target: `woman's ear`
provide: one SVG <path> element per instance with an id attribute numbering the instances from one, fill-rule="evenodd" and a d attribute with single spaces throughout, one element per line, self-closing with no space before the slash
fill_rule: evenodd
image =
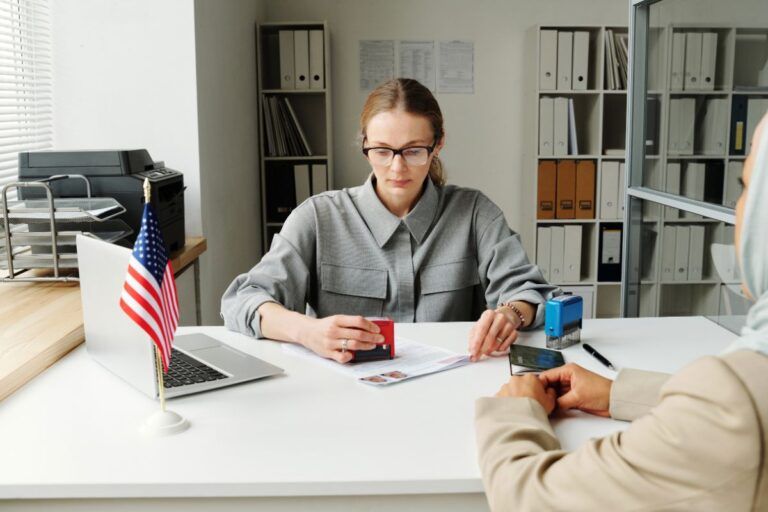
<path id="1" fill-rule="evenodd" d="M 435 148 L 434 152 L 436 156 L 443 147 L 444 147 L 446 138 L 446 136 L 444 132 Z"/>

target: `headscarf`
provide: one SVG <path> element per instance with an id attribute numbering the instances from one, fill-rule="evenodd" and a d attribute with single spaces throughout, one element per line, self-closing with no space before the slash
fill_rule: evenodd
<path id="1" fill-rule="evenodd" d="M 754 162 L 747 190 L 747 194 L 740 232 L 739 262 L 743 281 L 750 295 L 755 301 L 747 314 L 746 323 L 742 330 L 741 337 L 734 341 L 725 351 L 726 353 L 744 349 L 755 350 L 768 356 L 768 227 L 768 165 L 768 115 L 760 124 L 753 140 Z"/>

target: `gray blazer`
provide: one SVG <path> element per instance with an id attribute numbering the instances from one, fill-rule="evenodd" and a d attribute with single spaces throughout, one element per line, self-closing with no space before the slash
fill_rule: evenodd
<path id="1" fill-rule="evenodd" d="M 476 422 L 479 459 L 489 503 L 493 511 L 597 510 L 646 511 L 737 511 L 768 510 L 768 468 L 766 464 L 766 440 L 768 436 L 768 357 L 752 351 L 742 350 L 719 357 L 703 357 L 673 376 L 634 370 L 620 371 L 611 391 L 610 412 L 615 419 L 634 420 L 628 430 L 588 442 L 571 453 L 561 450 L 546 413 L 539 403 L 529 398 L 482 398 L 476 405 Z"/>
<path id="2" fill-rule="evenodd" d="M 510 230 L 500 209 L 479 191 L 455 186 L 437 187 L 427 178 L 423 195 L 410 213 L 403 220 L 394 215 L 380 202 L 370 178 L 362 186 L 319 194 L 302 203 L 290 215 L 279 234 L 275 236 L 270 250 L 250 272 L 238 276 L 226 291 L 222 300 L 221 313 L 227 328 L 252 336 L 261 337 L 257 307 L 268 301 L 276 302 L 291 310 L 302 313 L 307 311 L 320 317 L 336 314 L 392 317 L 396 322 L 475 321 L 483 310 L 509 300 L 523 300 L 539 306 L 557 290 L 545 282 L 538 267 L 530 263 L 516 234 Z M 542 320 L 544 307 L 538 306 L 534 326 Z"/>

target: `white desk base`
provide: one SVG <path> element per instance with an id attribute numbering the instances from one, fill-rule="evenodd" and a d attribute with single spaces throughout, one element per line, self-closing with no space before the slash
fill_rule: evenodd
<path id="1" fill-rule="evenodd" d="M 487 510 L 476 460 L 473 418 L 475 398 L 493 394 L 508 377 L 507 360 L 500 357 L 386 388 L 368 387 L 307 361 L 284 354 L 278 343 L 252 340 L 217 327 L 189 328 L 179 332 L 202 331 L 286 369 L 284 376 L 172 400 L 172 408 L 190 420 L 191 428 L 180 435 L 155 439 L 142 437 L 137 426 L 157 405 L 122 382 L 90 359 L 82 346 L 0 404 L 0 500 L 0 510 L 82 510 L 87 503 L 94 510 L 133 510 L 142 505 L 170 510 L 399 510 Z M 618 366 L 673 372 L 700 355 L 719 353 L 735 336 L 702 317 L 585 321 L 584 338 Z M 575 413 L 555 420 L 555 429 L 565 449 L 574 449 L 587 439 L 625 428 L 626 423 Z M 398 324 L 397 332 L 406 337 L 465 351 L 469 323 L 453 324 Z M 565 358 L 608 376 L 612 374 L 577 346 L 564 350 Z M 521 342 L 543 346 L 543 332 L 522 335 Z"/>

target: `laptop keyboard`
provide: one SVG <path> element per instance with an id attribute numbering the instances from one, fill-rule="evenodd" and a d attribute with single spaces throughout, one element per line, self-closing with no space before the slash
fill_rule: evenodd
<path id="1" fill-rule="evenodd" d="M 208 366 L 204 363 L 196 359 L 191 357 L 180 351 L 173 348 L 168 372 L 164 376 L 164 387 L 169 388 L 224 379 L 228 376 Z"/>

